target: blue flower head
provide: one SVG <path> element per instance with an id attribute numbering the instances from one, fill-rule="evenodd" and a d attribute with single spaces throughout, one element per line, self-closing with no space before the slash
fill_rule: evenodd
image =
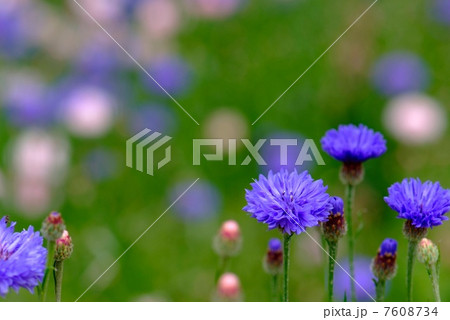
<path id="1" fill-rule="evenodd" d="M 331 205 L 329 202 L 329 195 L 326 193 L 327 187 L 323 185 L 322 180 L 313 180 L 306 170 L 300 174 L 295 170 L 290 173 L 283 169 L 275 175 L 271 170 L 267 177 L 260 175 L 258 180 L 251 184 L 253 190 L 246 190 L 246 195 L 247 205 L 243 209 L 259 222 L 266 223 L 269 229 L 279 228 L 282 232 L 287 234 L 304 232 L 306 228 L 317 226 L 319 222 L 327 220 Z"/>
<path id="2" fill-rule="evenodd" d="M 385 255 L 390 255 L 392 256 L 396 254 L 397 250 L 397 242 L 395 239 L 387 238 L 382 242 L 382 243 L 379 250 L 379 253 L 384 256 Z"/>
<path id="3" fill-rule="evenodd" d="M 282 248 L 282 244 L 280 239 L 276 238 L 272 238 L 271 240 L 270 238 L 268 245 L 268 249 L 271 251 L 280 251 Z"/>
<path id="4" fill-rule="evenodd" d="M 345 163 L 361 163 L 371 158 L 375 158 L 380 156 L 386 152 L 386 142 L 381 133 L 376 132 L 361 124 L 357 126 L 350 124 L 348 125 L 340 125 L 337 130 L 333 129 L 329 130 L 321 140 L 323 150 L 335 159 Z"/>
<path id="5" fill-rule="evenodd" d="M 389 195 L 384 199 L 390 208 L 398 212 L 398 218 L 407 219 L 415 228 L 431 228 L 440 225 L 443 221 L 449 219 L 445 215 L 450 209 L 450 190 L 442 188 L 438 182 L 427 181 L 423 183 L 418 179 L 405 179 L 400 183 L 393 184 L 388 190 Z"/>
<path id="6" fill-rule="evenodd" d="M 333 197 L 330 197 L 329 201 L 332 206 L 330 213 L 335 214 L 339 213 L 342 214 L 343 214 L 344 210 L 344 204 L 342 198 L 335 196 L 331 196 Z"/>
<path id="7" fill-rule="evenodd" d="M 21 287 L 26 289 L 33 293 L 33 289 L 42 281 L 46 265 L 47 250 L 42 245 L 44 239 L 40 236 L 39 232 L 35 232 L 32 226 L 21 232 L 14 232 L 15 223 L 11 223 L 8 228 L 6 216 L 0 220 L 0 296 L 5 297 L 11 287 L 16 293 Z"/>

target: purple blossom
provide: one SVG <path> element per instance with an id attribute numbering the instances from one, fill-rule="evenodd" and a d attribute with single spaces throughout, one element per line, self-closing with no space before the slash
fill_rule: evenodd
<path id="1" fill-rule="evenodd" d="M 204 181 L 198 181 L 175 203 L 173 207 L 178 216 L 187 222 L 191 222 L 200 221 L 217 215 L 221 211 L 222 205 L 222 197 L 218 189 L 211 183 Z M 191 181 L 186 182 L 184 181 L 176 184 L 172 189 L 170 193 L 170 202 L 174 202 L 192 183 Z"/>
<path id="2" fill-rule="evenodd" d="M 381 94 L 388 96 L 396 95 L 401 93 L 417 91 L 421 91 L 425 89 L 429 83 L 429 74 L 428 69 L 422 60 L 416 55 L 406 52 L 394 52 L 382 56 L 375 66 L 372 72 L 372 80 L 375 87 Z"/>
<path id="3" fill-rule="evenodd" d="M 332 209 L 329 211 L 333 214 L 342 213 L 344 212 L 344 204 L 342 198 L 335 196 L 331 196 L 333 197 L 330 197 L 329 201 L 332 206 Z"/>
<path id="4" fill-rule="evenodd" d="M 177 122 L 177 118 L 173 111 L 169 107 L 157 104 L 151 104 L 134 110 L 129 122 L 130 132 L 134 134 L 135 133 L 147 128 L 156 131 L 166 134 L 171 134 L 175 130 Z"/>
<path id="5" fill-rule="evenodd" d="M 450 0 L 434 0 L 432 6 L 431 12 L 433 16 L 438 21 L 446 25 L 450 25 Z"/>
<path id="6" fill-rule="evenodd" d="M 397 218 L 408 219 L 415 228 L 431 228 L 442 224 L 442 221 L 449 220 L 445 215 L 450 209 L 450 190 L 442 188 L 438 182 L 427 181 L 423 183 L 418 179 L 405 179 L 400 183 L 393 184 L 388 190 L 388 196 L 384 198 L 385 202 L 389 205 L 390 208 L 398 212 Z"/>
<path id="7" fill-rule="evenodd" d="M 169 93 L 173 95 L 183 94 L 189 86 L 191 76 L 189 68 L 185 62 L 179 58 L 175 57 L 166 57 L 153 62 L 148 69 L 149 72 L 156 81 Z M 146 75 L 145 75 L 144 81 L 154 93 L 164 96 L 166 95 L 164 91 L 151 79 Z"/>
<path id="8" fill-rule="evenodd" d="M 371 270 L 371 259 L 363 256 L 359 256 L 355 258 L 354 264 L 355 272 L 355 279 L 358 284 L 355 284 L 356 294 L 356 298 L 358 302 L 367 301 L 372 301 L 370 296 L 375 297 L 375 287 Z M 339 263 L 340 267 L 336 266 L 334 281 L 334 294 L 338 300 L 343 301 L 345 297 L 350 298 L 351 294 L 351 282 L 352 280 L 349 275 L 349 269 L 348 258 L 340 260 Z"/>
<path id="9" fill-rule="evenodd" d="M 397 242 L 395 239 L 387 238 L 382 242 L 382 243 L 380 247 L 380 254 L 383 255 L 387 255 L 385 254 L 391 255 L 395 255 L 397 251 Z"/>
<path id="10" fill-rule="evenodd" d="M 322 147 L 324 151 L 337 160 L 347 163 L 361 163 L 371 158 L 375 158 L 380 156 L 386 152 L 386 142 L 382 134 L 374 131 L 366 126 L 361 124 L 357 126 L 350 124 L 348 125 L 340 125 L 337 130 L 333 129 L 329 130 L 321 140 Z"/>
<path id="11" fill-rule="evenodd" d="M 326 221 L 331 207 L 329 200 L 329 196 L 326 192 L 327 188 L 321 180 L 314 181 L 307 171 L 298 174 L 296 170 L 290 173 L 287 170 L 283 169 L 274 175 L 270 170 L 268 176 L 260 175 L 258 180 L 251 184 L 253 190 L 246 190 L 246 195 L 247 205 L 243 209 L 259 222 L 266 223 L 269 229 L 279 228 L 282 232 L 290 234 L 294 232 L 298 234 L 305 231 L 306 228 L 317 226 L 319 222 Z"/>
<path id="12" fill-rule="evenodd" d="M 46 264 L 47 250 L 42 246 L 43 240 L 39 232 L 35 232 L 32 226 L 21 232 L 14 232 L 14 221 L 8 228 L 6 216 L 0 220 L 0 296 L 5 297 L 11 287 L 16 293 L 21 287 L 26 289 L 33 293 L 33 289 L 42 281 L 44 274 Z"/>
<path id="13" fill-rule="evenodd" d="M 270 238 L 268 245 L 268 249 L 271 251 L 278 251 L 282 249 L 282 244 L 280 239 L 276 238 L 272 238 L 271 240 Z"/>

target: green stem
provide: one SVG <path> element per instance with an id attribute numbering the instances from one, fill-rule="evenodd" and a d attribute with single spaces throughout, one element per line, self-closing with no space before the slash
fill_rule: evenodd
<path id="1" fill-rule="evenodd" d="M 278 287 L 278 277 L 276 274 L 272 276 L 272 284 L 271 289 L 272 301 L 276 302 L 277 301 L 279 300 Z"/>
<path id="2" fill-rule="evenodd" d="M 290 240 L 292 236 L 292 234 L 284 234 L 284 251 L 283 255 L 284 261 L 284 268 L 283 295 L 283 300 L 284 302 L 288 302 L 288 290 L 289 270 L 289 250 Z"/>
<path id="3" fill-rule="evenodd" d="M 384 301 L 385 289 L 385 280 L 378 280 L 376 283 L 376 298 L 377 302 L 382 302 Z"/>
<path id="4" fill-rule="evenodd" d="M 333 301 L 333 296 L 334 276 L 335 262 L 337 251 L 337 242 L 335 241 L 328 241 L 329 253 L 329 257 L 328 278 L 328 301 L 331 302 Z"/>
<path id="5" fill-rule="evenodd" d="M 216 272 L 215 280 L 217 283 L 217 281 L 222 274 L 227 270 L 229 262 L 229 256 L 224 255 L 226 256 L 221 256 L 220 259 L 219 266 Z"/>
<path id="6" fill-rule="evenodd" d="M 349 259 L 349 268 L 351 278 L 355 280 L 354 265 L 354 236 L 353 231 L 352 214 L 353 204 L 355 192 L 355 186 L 350 184 L 346 184 L 346 201 L 347 203 L 345 215 L 347 219 L 348 237 Z M 356 302 L 356 293 L 355 282 L 351 280 L 351 300 Z"/>
<path id="7" fill-rule="evenodd" d="M 412 279 L 413 267 L 415 259 L 417 240 L 409 240 L 408 247 L 407 268 L 407 279 L 406 277 L 407 285 L 407 301 L 410 302 L 412 301 Z"/>
<path id="8" fill-rule="evenodd" d="M 436 302 L 441 302 L 440 296 L 439 283 L 439 277 L 437 271 L 436 264 L 432 265 L 427 265 L 426 268 L 433 286 L 433 291 L 434 297 Z"/>
<path id="9" fill-rule="evenodd" d="M 63 275 L 63 261 L 55 261 L 54 266 L 54 270 L 55 288 L 55 292 L 56 302 L 61 302 L 62 285 Z"/>
<path id="10" fill-rule="evenodd" d="M 47 297 L 48 285 L 49 281 L 48 281 L 50 270 L 51 270 L 53 266 L 55 247 L 56 243 L 53 241 L 47 241 L 47 259 L 46 268 L 44 276 L 42 285 L 41 300 L 43 302 L 45 302 Z"/>

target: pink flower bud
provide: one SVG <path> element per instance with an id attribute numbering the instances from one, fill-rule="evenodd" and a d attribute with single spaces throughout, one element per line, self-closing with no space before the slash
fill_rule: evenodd
<path id="1" fill-rule="evenodd" d="M 220 230 L 220 235 L 225 239 L 231 241 L 237 240 L 240 236 L 240 230 L 239 226 L 237 222 L 233 220 L 228 220 L 223 223 Z"/>
<path id="2" fill-rule="evenodd" d="M 63 232 L 65 229 L 65 224 L 60 213 L 58 212 L 51 212 L 42 223 L 41 232 L 45 239 L 49 241 L 55 241 L 62 236 Z"/>
<path id="3" fill-rule="evenodd" d="M 215 250 L 220 256 L 224 257 L 228 257 L 236 255 L 239 251 L 241 247 L 242 240 L 239 226 L 237 222 L 233 220 L 229 220 L 224 222 L 219 230 L 218 234 L 214 238 L 213 246 Z"/>
<path id="4" fill-rule="evenodd" d="M 217 288 L 217 292 L 219 300 L 224 301 L 239 301 L 241 294 L 241 287 L 239 278 L 235 274 L 231 273 L 225 273 L 219 278 Z"/>
<path id="5" fill-rule="evenodd" d="M 73 251 L 73 245 L 72 240 L 67 230 L 65 230 L 60 238 L 56 240 L 56 246 L 54 259 L 58 261 L 62 261 L 68 259 L 71 255 Z"/>

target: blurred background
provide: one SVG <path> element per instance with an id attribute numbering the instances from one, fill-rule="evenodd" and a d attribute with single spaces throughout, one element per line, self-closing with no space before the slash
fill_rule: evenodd
<path id="1" fill-rule="evenodd" d="M 228 166 L 226 161 L 192 166 L 192 138 L 277 138 L 313 139 L 318 144 L 325 131 L 342 123 L 363 123 L 384 134 L 388 142 L 388 153 L 366 163 L 366 178 L 357 190 L 355 224 L 362 224 L 356 246 L 358 257 L 357 279 L 373 292 L 369 264 L 383 238 L 391 237 L 399 240 L 397 277 L 390 283 L 387 301 L 405 301 L 406 242 L 401 233 L 402 223 L 382 200 L 391 184 L 408 176 L 440 181 L 444 187 L 450 187 L 450 135 L 447 122 L 450 105 L 450 0 L 414 0 L 406 7 L 402 1 L 379 1 L 333 48 L 252 127 L 251 123 L 373 2 L 366 0 L 331 1 L 321 0 L 77 0 L 201 125 L 197 125 L 71 0 L 2 0 L 0 11 L 0 214 L 10 216 L 20 230 L 30 224 L 37 228 L 51 210 L 61 211 L 76 247 L 73 255 L 65 264 L 63 300 L 74 301 L 197 177 L 201 180 L 83 296 L 82 301 L 208 301 L 213 299 L 219 259 L 211 244 L 223 220 L 234 219 L 240 224 L 243 241 L 241 253 L 231 260 L 229 270 L 239 276 L 245 301 L 269 301 L 271 280 L 261 267 L 269 238 L 281 236 L 243 213 L 244 191 L 258 174 L 279 168 L 277 148 L 262 150 L 269 167 L 258 167 L 253 160 L 248 166 Z M 291 270 L 291 301 L 321 301 L 325 299 L 325 256 L 313 241 L 303 234 L 293 239 Z M 152 177 L 125 166 L 125 141 L 146 127 L 172 137 L 172 161 Z M 441 246 L 441 296 L 445 302 L 450 300 L 449 222 L 430 231 L 429 238 Z M 322 152 L 326 166 L 304 165 L 316 179 L 322 178 L 332 195 L 343 196 L 344 190 L 338 178 L 339 163 Z M 415 300 L 432 301 L 432 290 L 424 267 L 417 263 L 414 276 Z M 23 290 L 8 295 L 6 301 L 33 301 L 38 298 Z M 337 273 L 338 300 L 350 282 Z M 343 240 L 338 253 L 339 260 L 346 261 L 346 246 Z M 241 147 L 237 156 L 242 160 L 248 153 Z M 296 150 L 289 168 L 294 168 Z M 316 229 L 310 232 L 319 240 Z"/>

